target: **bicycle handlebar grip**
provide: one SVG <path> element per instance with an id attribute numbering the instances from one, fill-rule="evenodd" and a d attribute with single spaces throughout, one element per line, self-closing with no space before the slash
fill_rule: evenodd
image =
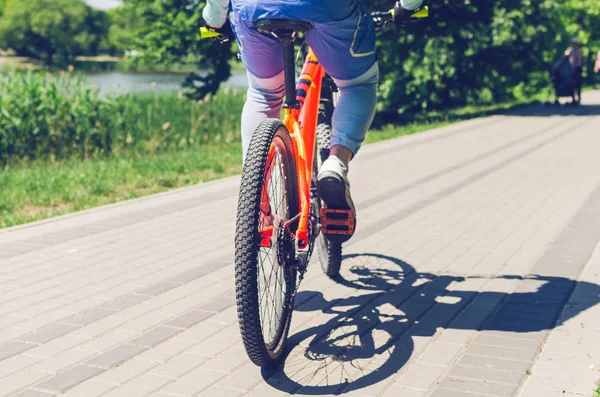
<path id="1" fill-rule="evenodd" d="M 201 27 L 200 30 L 200 35 L 202 39 L 211 38 L 215 38 L 221 36 L 219 33 L 212 31 L 205 27 Z"/>
<path id="2" fill-rule="evenodd" d="M 427 6 L 425 6 L 422 10 L 412 15 L 411 18 L 425 18 L 429 17 L 429 7 Z"/>

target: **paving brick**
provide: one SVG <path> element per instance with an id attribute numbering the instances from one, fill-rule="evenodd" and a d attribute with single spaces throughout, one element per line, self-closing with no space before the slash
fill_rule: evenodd
<path id="1" fill-rule="evenodd" d="M 156 346 L 141 353 L 135 358 L 142 360 L 146 360 L 161 364 L 167 361 L 178 354 L 183 352 L 192 346 L 197 342 L 184 339 L 173 338 L 165 341 Z"/>
<path id="2" fill-rule="evenodd" d="M 90 358 L 96 354 L 94 352 L 77 348 L 73 348 L 64 351 L 51 357 L 45 359 L 32 367 L 35 370 L 56 374 L 65 369 L 82 362 Z"/>
<path id="3" fill-rule="evenodd" d="M 465 378 L 469 378 L 481 380 L 485 380 L 500 383 L 515 385 L 524 377 L 525 373 L 526 372 L 520 373 L 495 369 L 491 368 L 460 365 L 456 365 L 451 368 L 448 374 L 449 377 Z"/>
<path id="4" fill-rule="evenodd" d="M 116 367 L 110 369 L 96 376 L 94 379 L 98 381 L 113 384 L 111 385 L 119 386 L 142 374 L 151 370 L 159 364 L 153 362 L 134 358 Z"/>
<path id="5" fill-rule="evenodd" d="M 203 367 L 210 369 L 217 371 L 230 372 L 234 370 L 242 365 L 248 361 L 247 354 L 242 344 L 233 347 L 225 351 L 220 355 L 209 361 Z"/>
<path id="6" fill-rule="evenodd" d="M 547 389 L 543 389 L 532 387 L 525 387 L 521 392 L 520 397 L 573 397 L 577 395 L 570 393 L 564 393 L 561 391 L 556 391 Z"/>
<path id="7" fill-rule="evenodd" d="M 110 310 L 102 308 L 96 308 L 81 314 L 78 314 L 67 318 L 61 321 L 62 323 L 76 325 L 80 326 L 84 326 L 97 321 L 110 315 L 114 313 L 114 310 Z"/>
<path id="8" fill-rule="evenodd" d="M 86 365 L 97 367 L 104 369 L 112 368 L 118 365 L 124 361 L 132 357 L 137 355 L 146 349 L 143 347 L 128 345 L 120 345 L 113 349 L 90 360 L 86 362 Z"/>
<path id="9" fill-rule="evenodd" d="M 221 352 L 232 346 L 239 341 L 239 337 L 234 336 L 222 333 L 219 333 L 206 339 L 201 339 L 199 338 L 195 341 L 202 340 L 195 346 L 189 350 L 190 353 L 204 355 L 204 356 L 213 357 L 220 355 Z"/>
<path id="10" fill-rule="evenodd" d="M 224 377 L 219 383 L 220 386 L 234 388 L 243 391 L 248 391 L 254 388 L 255 386 L 263 381 L 262 376 L 259 375 L 260 369 L 255 365 L 249 361 L 245 363 L 230 374 Z"/>
<path id="11" fill-rule="evenodd" d="M 396 384 L 396 386 L 417 389 L 422 389 L 427 390 L 436 384 L 441 376 L 446 370 L 445 366 L 420 363 L 415 363 L 409 368 Z"/>
<path id="12" fill-rule="evenodd" d="M 430 397 L 463 397 L 467 396 L 472 397 L 488 397 L 491 395 L 486 394 L 467 392 L 461 390 L 457 390 L 442 388 L 437 388 Z"/>
<path id="13" fill-rule="evenodd" d="M 226 294 L 218 297 L 208 302 L 201 307 L 202 310 L 213 312 L 220 312 L 234 305 L 235 303 L 235 296 L 232 294 Z"/>
<path id="14" fill-rule="evenodd" d="M 170 327 L 174 327 L 184 329 L 186 329 L 203 321 L 215 315 L 213 314 L 215 313 L 201 310 L 193 310 L 170 321 L 166 325 Z"/>
<path id="15" fill-rule="evenodd" d="M 399 387 L 396 386 L 384 394 L 385 397 L 394 397 L 398 396 L 405 397 L 424 397 L 429 394 L 429 390 L 422 390 Z"/>
<path id="16" fill-rule="evenodd" d="M 107 397 L 128 397 L 141 395 L 141 396 L 157 394 L 162 388 L 173 382 L 173 380 L 167 378 L 161 377 L 146 373 L 115 389 L 106 394 Z"/>
<path id="17" fill-rule="evenodd" d="M 188 396 L 192 396 L 204 391 L 210 386 L 216 383 L 221 379 L 227 375 L 224 373 L 213 371 L 203 368 L 198 368 L 187 374 L 187 375 L 171 384 L 163 390 L 165 391 L 163 392 Z"/>
<path id="18" fill-rule="evenodd" d="M 427 349 L 424 353 L 419 359 L 420 364 L 421 363 L 443 365 L 448 365 L 456 358 L 459 353 L 463 348 L 463 345 L 445 343 L 439 342 L 433 342 Z"/>
<path id="19" fill-rule="evenodd" d="M 115 388 L 113 384 L 102 382 L 94 379 L 90 379 L 73 387 L 63 394 L 62 393 L 61 397 L 94 397 L 103 395 L 107 392 Z"/>
<path id="20" fill-rule="evenodd" d="M 49 326 L 41 330 L 30 335 L 25 336 L 20 339 L 26 342 L 31 343 L 41 344 L 57 338 L 61 336 L 69 333 L 78 328 L 78 326 L 66 324 L 57 323 Z"/>
<path id="21" fill-rule="evenodd" d="M 23 392 L 18 394 L 16 397 L 51 397 L 54 395 L 52 394 L 46 393 L 38 391 L 32 390 L 27 390 Z"/>
<path id="22" fill-rule="evenodd" d="M 175 356 L 165 363 L 155 368 L 152 373 L 156 375 L 173 379 L 179 379 L 184 376 L 189 372 L 201 366 L 209 359 L 208 357 L 191 354 L 184 354 L 186 353 Z"/>
<path id="23" fill-rule="evenodd" d="M 49 376 L 49 374 L 26 369 L 24 369 L 13 373 L 0 379 L 0 392 L 4 395 L 9 395 L 16 392 L 21 391 Z"/>
<path id="24" fill-rule="evenodd" d="M 531 351 L 535 352 L 538 351 L 540 345 L 540 341 L 534 339 L 530 339 L 512 338 L 500 336 L 491 335 L 484 333 L 482 333 L 476 337 L 473 342 L 474 344 L 494 346 L 497 347 L 507 347 L 511 349 L 519 349 L 527 351 Z"/>
<path id="25" fill-rule="evenodd" d="M 216 386 L 217 387 L 212 387 L 199 395 L 205 397 L 236 397 L 241 396 L 244 394 L 238 390 Z"/>
<path id="26" fill-rule="evenodd" d="M 109 331 L 94 339 L 88 341 L 80 345 L 81 349 L 89 350 L 101 353 L 115 347 L 116 346 L 125 343 L 129 340 L 139 335 L 139 333 L 134 331 L 129 330 L 125 330 L 118 328 Z"/>
<path id="27" fill-rule="evenodd" d="M 547 389 L 560 392 L 577 394 L 587 396 L 589 395 L 591 390 L 595 390 L 597 387 L 597 381 L 592 379 L 585 380 L 580 378 L 570 378 L 545 376 L 534 373 L 532 375 L 527 377 L 525 385 L 526 387 L 542 389 Z"/>
<path id="28" fill-rule="evenodd" d="M 456 390 L 464 392 L 473 392 L 477 393 L 480 392 L 485 394 L 504 397 L 503 396 L 509 397 L 513 395 L 517 389 L 517 385 L 498 383 L 482 380 L 477 380 L 465 378 L 451 377 L 450 376 L 439 383 L 440 388 L 447 388 L 452 390 Z"/>
<path id="29" fill-rule="evenodd" d="M 89 379 L 103 371 L 104 369 L 92 367 L 85 365 L 79 365 L 50 378 L 41 383 L 36 385 L 36 389 L 60 394 L 63 393 L 70 388 Z"/>
<path id="30" fill-rule="evenodd" d="M 1 346 L 0 347 L 0 360 L 4 360 L 31 349 L 37 346 L 34 344 L 17 341 L 14 342 L 10 342 Z"/>
<path id="31" fill-rule="evenodd" d="M 177 287 L 178 284 L 170 282 L 161 282 L 148 287 L 143 289 L 135 292 L 137 295 L 148 296 L 156 296 Z"/>
<path id="32" fill-rule="evenodd" d="M 518 349 L 513 349 L 508 346 L 500 347 L 502 346 L 492 346 L 477 344 L 476 343 L 471 345 L 467 348 L 466 353 L 476 355 L 492 357 L 528 362 L 532 362 L 537 353 L 537 350 L 529 351 Z"/>
<path id="33" fill-rule="evenodd" d="M 148 299 L 148 297 L 144 295 L 130 294 L 129 295 L 122 297 L 117 298 L 110 302 L 103 304 L 102 308 L 109 310 L 122 310 L 131 307 Z"/>
<path id="34" fill-rule="evenodd" d="M 522 374 L 531 367 L 531 363 L 518 361 L 514 361 L 509 359 L 503 359 L 492 357 L 488 357 L 466 354 L 456 364 L 462 365 L 479 367 L 483 367 L 514 372 Z"/>
<path id="35" fill-rule="evenodd" d="M 39 357 L 35 357 L 24 354 L 19 355 L 0 361 L 0 379 L 8 375 L 23 369 L 29 367 L 43 360 Z"/>
<path id="36" fill-rule="evenodd" d="M 164 341 L 173 337 L 182 331 L 179 329 L 168 327 L 158 327 L 128 342 L 128 344 L 148 348 L 153 347 Z"/>
<path id="37" fill-rule="evenodd" d="M 66 350 L 70 350 L 72 348 L 85 343 L 88 339 L 76 335 L 70 334 L 66 334 L 51 341 L 35 347 L 27 351 L 26 354 L 33 356 L 35 356 L 47 358 L 55 356 Z"/>

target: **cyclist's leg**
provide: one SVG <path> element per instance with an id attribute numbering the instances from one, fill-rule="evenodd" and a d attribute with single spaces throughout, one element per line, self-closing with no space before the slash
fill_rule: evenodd
<path id="1" fill-rule="evenodd" d="M 275 39 L 261 34 L 248 23 L 240 18 L 240 13 L 234 9 L 230 16 L 230 20 L 234 28 L 240 49 L 241 58 L 247 70 L 249 87 L 247 94 L 247 99 L 243 109 L 241 127 L 244 159 L 254 132 L 260 123 L 268 118 L 275 118 L 279 117 L 285 91 L 283 68 L 283 53 L 281 43 Z"/>
<path id="2" fill-rule="evenodd" d="M 337 84 L 341 95 L 333 115 L 331 143 L 331 154 L 322 166 L 318 178 L 318 191 L 327 208 L 338 210 L 349 210 L 353 215 L 352 219 L 356 220 L 356 211 L 351 197 L 348 179 L 348 162 L 358 151 L 373 120 L 376 106 L 376 92 L 378 80 L 378 68 L 375 51 L 375 28 L 369 13 L 363 5 L 356 0 L 345 0 L 349 4 L 355 4 L 354 11 L 350 16 L 323 23 L 315 23 L 315 27 L 307 36 L 308 41 L 322 65 Z M 350 231 L 342 236 L 324 231 L 325 235 L 333 241 L 342 242 L 351 237 Z"/>
<path id="3" fill-rule="evenodd" d="M 376 93 L 378 81 L 378 69 L 375 51 L 375 28 L 367 9 L 362 5 L 355 7 L 355 12 L 347 18 L 326 23 L 316 23 L 314 29 L 307 36 L 308 41 L 321 63 L 340 89 L 341 96 L 333 116 L 331 144 L 334 150 L 336 145 L 347 149 L 350 156 L 356 155 L 374 118 L 376 105 Z M 359 4 L 357 0 L 347 0 L 347 2 Z"/>

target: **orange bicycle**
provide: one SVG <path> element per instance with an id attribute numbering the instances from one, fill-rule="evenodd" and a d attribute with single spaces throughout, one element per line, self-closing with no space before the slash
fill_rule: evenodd
<path id="1" fill-rule="evenodd" d="M 282 19 L 263 19 L 256 22 L 257 31 L 276 37 L 282 42 L 284 50 L 285 98 L 283 120 L 271 119 L 262 122 L 253 134 L 243 168 L 237 213 L 235 248 L 236 291 L 238 316 L 242 339 L 247 353 L 252 362 L 261 367 L 267 367 L 277 363 L 283 352 L 289 330 L 296 292 L 307 268 L 312 252 L 316 249 L 324 272 L 332 278 L 338 275 L 342 259 L 342 245 L 325 238 L 321 232 L 325 228 L 328 235 L 352 235 L 355 222 L 349 210 L 336 210 L 325 208 L 318 194 L 316 180 L 321 164 L 328 156 L 332 114 L 336 104 L 338 92 L 333 80 L 329 78 L 313 52 L 309 49 L 296 87 L 294 42 L 297 34 L 309 32 L 313 26 L 310 22 Z M 392 23 L 394 11 L 373 13 L 376 28 L 380 29 Z M 427 17 L 428 10 L 424 9 L 417 17 Z M 204 29 L 204 37 L 215 36 Z"/>

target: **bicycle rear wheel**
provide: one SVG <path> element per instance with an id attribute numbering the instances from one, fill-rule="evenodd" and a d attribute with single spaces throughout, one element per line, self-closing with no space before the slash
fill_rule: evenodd
<path id="1" fill-rule="evenodd" d="M 342 244 L 331 242 L 321 233 L 316 240 L 316 247 L 318 258 L 324 273 L 331 278 L 335 278 L 339 276 L 342 259 Z M 319 116 L 319 123 L 317 127 L 317 154 L 315 157 L 315 166 L 314 177 L 315 181 L 322 164 L 329 156 L 330 149 L 331 119 L 325 112 L 321 112 Z M 321 207 L 321 201 L 318 197 L 317 214 Z"/>
<path id="2" fill-rule="evenodd" d="M 262 123 L 255 132 L 249 147 L 243 171 L 237 214 L 235 246 L 236 278 L 236 291 L 238 318 L 242 339 L 247 353 L 252 362 L 261 367 L 273 366 L 282 355 L 290 324 L 297 273 L 294 267 L 294 219 L 298 212 L 296 174 L 293 149 L 288 131 L 281 121 L 272 119 Z"/>

